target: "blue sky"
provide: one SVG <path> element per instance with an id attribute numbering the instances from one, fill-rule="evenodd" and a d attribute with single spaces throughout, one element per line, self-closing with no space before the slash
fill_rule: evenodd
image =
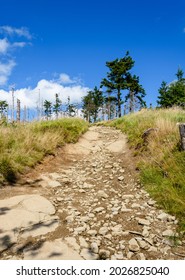
<path id="1" fill-rule="evenodd" d="M 9 0 L 0 0 L 0 100 L 6 99 L 11 103 L 11 96 L 9 92 L 11 85 L 15 84 L 15 95 L 21 99 L 22 104 L 32 107 L 36 106 L 39 91 L 43 99 L 53 100 L 55 93 L 59 93 L 64 102 L 69 94 L 72 101 L 79 101 L 85 95 L 88 90 L 100 85 L 101 80 L 105 77 L 108 70 L 105 65 L 106 61 L 110 61 L 124 56 L 127 50 L 135 61 L 135 65 L 131 72 L 140 77 L 140 82 L 146 90 L 146 98 L 147 104 L 151 103 L 155 106 L 160 85 L 163 80 L 170 82 L 175 79 L 175 74 L 180 66 L 185 72 L 185 1 L 159 0 L 152 1 L 98 0 L 80 1 L 46 0 L 29 1 Z"/>

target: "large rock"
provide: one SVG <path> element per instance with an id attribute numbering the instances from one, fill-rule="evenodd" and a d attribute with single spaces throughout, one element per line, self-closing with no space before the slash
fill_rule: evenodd
<path id="1" fill-rule="evenodd" d="M 116 153 L 120 153 L 124 151 L 125 147 L 125 136 L 123 135 L 121 135 L 119 140 L 117 140 L 108 145 L 107 145 L 106 149 L 110 151 L 111 152 Z"/>
<path id="2" fill-rule="evenodd" d="M 40 180 L 39 183 L 39 185 L 43 187 L 44 188 L 48 187 L 55 188 L 60 187 L 61 185 L 61 183 L 56 180 L 52 179 L 50 179 L 54 177 L 49 175 L 52 174 L 51 172 L 50 174 L 48 173 L 46 174 L 41 174 L 38 179 Z"/>
<path id="3" fill-rule="evenodd" d="M 57 239 L 53 241 L 48 241 L 39 245 L 38 248 L 31 248 L 24 250 L 24 260 L 81 260 L 83 259 L 76 250 L 72 247 L 67 245 L 62 239 Z"/>
<path id="4" fill-rule="evenodd" d="M 54 216 L 55 212 L 54 206 L 45 198 L 39 195 L 20 195 L 8 199 L 0 200 L 0 213 L 1 211 L 0 220 L 1 231 L 0 242 L 0 251 L 4 250 L 3 248 L 7 247 L 11 244 L 16 242 L 19 234 L 23 237 L 33 236 L 37 236 L 45 234 L 54 230 L 58 227 L 58 217 Z M 9 241 L 4 242 L 5 239 Z"/>
<path id="5" fill-rule="evenodd" d="M 16 235 L 11 231 L 7 231 L 3 233 L 0 233 L 0 252 L 1 252 L 7 249 L 13 245 L 15 242 L 16 244 L 17 239 Z"/>

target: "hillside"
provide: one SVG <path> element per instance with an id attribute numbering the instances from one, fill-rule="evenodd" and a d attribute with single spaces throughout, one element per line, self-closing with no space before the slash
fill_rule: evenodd
<path id="1" fill-rule="evenodd" d="M 185 240 L 179 241 L 177 231 L 177 218 L 157 208 L 156 202 L 152 199 L 139 183 L 131 153 L 128 148 L 126 136 L 114 128 L 92 126 L 79 140 L 76 144 L 69 144 L 62 148 L 56 158 L 46 157 L 44 161 L 20 180 L 12 187 L 8 186 L 0 191 L 0 207 L 1 211 L 0 220 L 1 227 L 0 242 L 1 259 L 80 259 L 91 260 L 102 259 L 121 260 L 138 259 L 142 260 L 159 259 L 184 259 L 184 252 Z"/>
<path id="2" fill-rule="evenodd" d="M 176 109 L 145 110 L 105 123 L 103 125 L 119 128 L 123 133 L 127 133 L 129 144 L 132 149 L 139 173 L 140 180 L 152 197 L 157 201 L 159 205 L 169 213 L 178 217 L 181 230 L 185 231 L 185 151 L 181 151 L 180 146 L 180 139 L 178 123 L 185 123 L 185 111 L 176 108 Z"/>
<path id="3" fill-rule="evenodd" d="M 28 171 L 30 167 L 34 167 L 36 164 L 41 162 L 46 155 L 53 155 L 57 152 L 56 148 L 62 147 L 67 143 L 73 142 L 72 143 L 76 142 L 79 138 L 88 128 L 88 123 L 80 119 L 74 118 L 65 118 L 52 121 L 44 121 L 28 123 L 1 124 L 0 129 L 0 183 L 7 182 L 15 183 L 19 174 Z"/>
<path id="4" fill-rule="evenodd" d="M 183 194 L 183 186 L 180 193 L 175 194 L 175 188 L 166 175 L 161 178 L 158 174 L 160 180 L 148 175 L 152 164 L 152 171 L 158 170 L 152 160 L 151 151 L 149 150 L 150 142 L 162 141 L 158 147 L 163 150 L 161 143 L 165 143 L 168 133 L 162 138 L 156 135 L 166 126 L 159 126 L 161 121 L 156 122 L 160 115 L 164 121 L 173 115 L 172 111 L 163 112 L 144 111 L 110 122 L 106 123 L 107 126 L 91 126 L 85 134 L 80 135 L 87 130 L 88 124 L 79 120 L 70 119 L 53 122 L 38 123 L 11 128 L 17 130 L 17 140 L 21 138 L 22 142 L 14 140 L 14 145 L 24 147 L 28 140 L 25 134 L 32 135 L 32 141 L 29 145 L 20 156 L 24 156 L 29 147 L 33 146 L 35 139 L 39 140 L 42 158 L 32 169 L 22 165 L 22 176 L 15 178 L 14 182 L 3 183 L 0 189 L 0 222 L 1 226 L 0 239 L 0 259 L 7 260 L 48 259 L 71 260 L 75 259 L 84 260 L 95 260 L 100 259 L 123 260 L 137 259 L 142 260 L 160 259 L 173 260 L 185 258 L 185 242 L 183 234 Z M 173 150 L 180 160 L 182 155 L 178 147 L 178 130 L 174 142 L 170 154 L 172 159 Z M 138 130 L 137 137 L 130 137 L 129 128 L 127 132 L 128 136 L 115 128 L 109 126 L 117 126 L 124 130 L 129 127 Z M 16 166 L 16 148 L 10 153 L 12 166 Z M 146 138 L 141 137 L 149 126 L 153 128 Z M 139 127 L 142 119 L 148 122 L 148 126 Z M 182 111 L 173 113 L 179 118 L 184 116 Z M 164 193 L 162 187 L 163 180 L 166 180 Z M 164 161 L 161 154 L 159 159 L 161 165 Z M 153 123 L 148 121 L 152 115 Z M 24 137 L 20 136 L 23 129 Z M 35 155 L 32 150 L 29 155 Z M 17 168 L 15 175 L 19 174 Z M 177 128 L 173 119 L 174 127 Z M 174 192 L 170 191 L 173 186 Z M 173 194 L 171 199 L 169 194 Z M 175 213 L 174 209 L 179 209 Z M 161 204 L 161 195 L 163 199 Z"/>

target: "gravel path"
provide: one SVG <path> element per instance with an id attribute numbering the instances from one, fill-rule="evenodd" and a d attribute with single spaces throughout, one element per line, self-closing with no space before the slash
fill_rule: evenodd
<path id="1" fill-rule="evenodd" d="M 104 259 L 120 260 L 137 259 L 141 260 L 154 259 L 185 259 L 185 241 L 178 241 L 176 237 L 176 227 L 178 222 L 175 217 L 169 215 L 157 208 L 156 204 L 138 182 L 133 160 L 127 145 L 127 139 L 121 132 L 112 128 L 100 127 L 93 127 L 75 144 L 69 144 L 62 151 L 58 159 L 48 161 L 46 166 L 41 166 L 38 175 L 38 170 L 26 179 L 23 185 L 17 185 L 10 195 L 18 198 L 19 203 L 11 205 L 7 187 L 5 196 L 0 202 L 0 223 L 4 227 L 0 232 L 0 243 L 1 259 L 85 259 L 89 260 Z M 15 222 L 13 234 L 13 225 L 7 228 L 6 223 L 8 216 L 12 218 L 13 209 L 26 212 L 25 209 L 36 215 L 28 225 L 27 221 L 23 224 L 20 216 L 15 235 Z M 44 210 L 38 202 L 39 196 L 44 200 Z M 2 210 L 8 202 L 9 211 Z M 5 242 L 5 236 L 9 236 L 9 241 Z M 20 208 L 20 199 L 21 205 L 25 205 L 24 209 Z M 30 195 L 32 200 L 30 210 Z M 23 193 L 25 197 L 19 198 Z"/>

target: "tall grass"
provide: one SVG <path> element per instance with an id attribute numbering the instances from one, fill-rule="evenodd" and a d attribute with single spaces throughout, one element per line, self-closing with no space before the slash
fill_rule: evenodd
<path id="1" fill-rule="evenodd" d="M 178 218 L 181 231 L 185 232 L 185 151 L 181 151 L 180 146 L 180 138 L 178 124 L 180 122 L 185 122 L 185 111 L 184 111 L 177 108 L 175 109 L 143 110 L 139 112 L 125 116 L 119 119 L 106 123 L 106 125 L 113 126 L 120 129 L 128 135 L 130 145 L 133 149 L 134 155 L 137 160 L 137 167 L 140 172 L 140 178 L 146 189 L 157 202 L 159 206 L 163 208 L 168 212 Z M 149 128 L 153 128 L 147 133 L 146 133 Z"/>
<path id="2" fill-rule="evenodd" d="M 0 126 L 0 182 L 6 180 L 11 182 L 15 182 L 17 177 L 18 173 L 24 172 L 26 167 L 32 167 L 42 160 L 46 155 L 55 153 L 56 148 L 62 146 L 66 143 L 73 142 L 73 143 L 77 141 L 81 134 L 85 132 L 88 128 L 88 123 L 82 120 L 74 118 L 68 119 L 67 118 L 53 121 L 47 121 L 24 124 L 16 124 L 12 125 Z"/>

